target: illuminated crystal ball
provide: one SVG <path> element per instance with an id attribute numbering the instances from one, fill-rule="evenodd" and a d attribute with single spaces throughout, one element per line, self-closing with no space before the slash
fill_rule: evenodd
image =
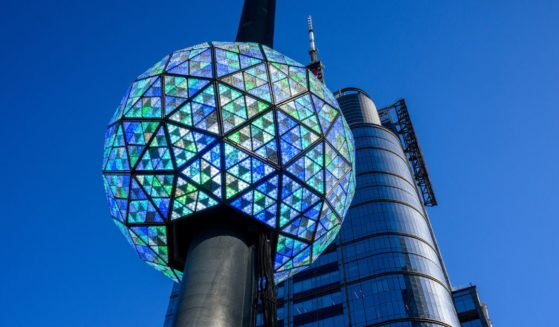
<path id="1" fill-rule="evenodd" d="M 106 133 L 103 172 L 106 191 L 114 222 L 145 262 L 177 282 L 181 279 L 183 266 L 175 263 L 171 235 L 176 222 L 192 219 L 213 207 L 226 206 L 267 228 L 275 235 L 274 250 L 275 278 L 278 282 L 309 266 L 332 241 L 337 234 L 353 196 L 355 186 L 354 167 L 354 143 L 349 129 L 331 92 L 301 64 L 268 47 L 252 43 L 233 43 L 211 42 L 176 51 L 162 59 L 135 80 L 119 105 Z"/>

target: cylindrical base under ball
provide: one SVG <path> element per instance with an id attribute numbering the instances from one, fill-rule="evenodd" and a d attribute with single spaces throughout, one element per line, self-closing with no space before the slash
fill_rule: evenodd
<path id="1" fill-rule="evenodd" d="M 173 325 L 179 327 L 249 327 L 253 325 L 253 312 L 252 303 L 257 285 L 254 261 L 254 243 L 246 233 L 234 226 L 223 226 L 218 228 L 213 227 L 198 234 L 191 241 L 187 255 L 182 283 L 177 304 L 175 320 Z"/>

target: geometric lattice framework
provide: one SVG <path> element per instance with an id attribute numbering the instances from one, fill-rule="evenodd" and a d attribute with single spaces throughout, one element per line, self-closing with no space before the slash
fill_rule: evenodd
<path id="1" fill-rule="evenodd" d="M 106 132 L 103 171 L 105 187 L 114 222 L 143 260 L 175 281 L 181 280 L 181 272 L 170 267 L 167 231 L 170 222 L 177 219 L 189 219 L 189 215 L 214 206 L 229 206 L 266 225 L 278 234 L 275 261 L 276 281 L 281 281 L 311 264 L 336 236 L 354 193 L 354 143 L 349 129 L 331 92 L 299 63 L 266 46 L 253 43 L 235 43 L 211 42 L 176 51 L 162 59 L 135 80 L 118 107 Z"/>

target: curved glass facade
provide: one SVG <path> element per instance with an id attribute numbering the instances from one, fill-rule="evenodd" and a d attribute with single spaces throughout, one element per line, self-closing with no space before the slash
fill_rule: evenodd
<path id="1" fill-rule="evenodd" d="M 371 102 L 364 92 L 352 92 L 344 94 L 337 93 L 340 106 L 353 132 L 356 150 L 356 192 L 338 238 L 309 269 L 279 285 L 278 294 L 278 314 L 279 326 L 376 326 L 411 327 L 460 326 L 454 306 L 448 281 L 424 206 L 421 200 L 411 171 L 399 138 L 388 129 L 373 123 L 377 119 L 369 111 L 375 104 L 364 106 L 364 97 Z"/>

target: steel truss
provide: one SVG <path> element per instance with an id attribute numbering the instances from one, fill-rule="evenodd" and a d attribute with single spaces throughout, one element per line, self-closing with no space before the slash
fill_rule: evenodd
<path id="1" fill-rule="evenodd" d="M 437 206 L 437 202 L 420 146 L 413 127 L 406 104 L 405 99 L 401 99 L 393 104 L 378 110 L 382 125 L 388 128 L 398 135 L 404 147 L 404 151 L 411 166 L 413 171 L 415 180 L 421 194 L 425 206 Z"/>

